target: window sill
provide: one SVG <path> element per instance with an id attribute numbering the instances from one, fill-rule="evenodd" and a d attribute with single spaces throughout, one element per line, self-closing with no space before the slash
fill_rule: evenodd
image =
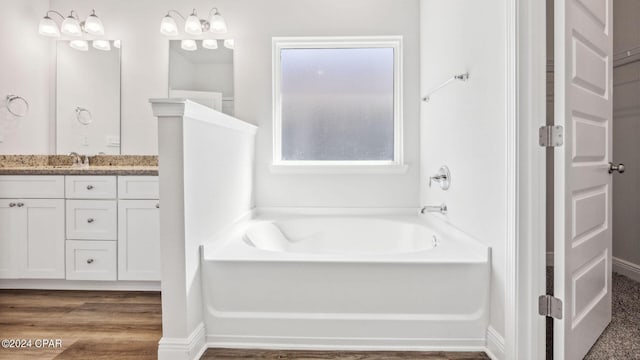
<path id="1" fill-rule="evenodd" d="M 271 164 L 269 167 L 270 172 L 274 174 L 405 174 L 408 170 L 409 165 L 403 164 L 380 164 L 370 165 L 364 164 L 360 165 L 348 164 L 343 165 L 329 164 Z"/>

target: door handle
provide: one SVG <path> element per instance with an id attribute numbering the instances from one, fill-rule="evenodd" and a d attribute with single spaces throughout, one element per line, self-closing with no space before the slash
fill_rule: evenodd
<path id="1" fill-rule="evenodd" d="M 608 170 L 609 174 L 611 174 L 616 171 L 621 174 L 625 172 L 625 165 L 621 163 L 619 164 L 615 164 L 611 162 L 609 162 L 609 166 Z"/>

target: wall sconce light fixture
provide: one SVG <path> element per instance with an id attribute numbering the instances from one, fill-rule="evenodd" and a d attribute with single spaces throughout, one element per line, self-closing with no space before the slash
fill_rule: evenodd
<path id="1" fill-rule="evenodd" d="M 219 12 L 217 8 L 212 8 L 209 12 L 208 20 L 199 18 L 196 9 L 193 9 L 192 13 L 186 18 L 179 12 L 175 10 L 169 10 L 161 21 L 160 27 L 160 31 L 163 35 L 170 36 L 175 36 L 179 35 L 179 32 L 177 24 L 171 13 L 178 15 L 184 22 L 184 32 L 191 35 L 202 35 L 203 32 L 211 32 L 215 34 L 224 34 L 228 32 L 226 21 Z"/>
<path id="2" fill-rule="evenodd" d="M 81 37 L 83 32 L 91 35 L 100 36 L 104 35 L 104 28 L 103 24 L 96 14 L 94 9 L 92 12 L 84 21 L 80 21 L 78 14 L 75 10 L 71 10 L 69 16 L 65 17 L 59 12 L 54 10 L 49 10 L 41 20 L 39 24 L 39 32 L 41 35 L 53 37 L 60 37 L 61 33 L 68 36 L 77 37 Z M 53 19 L 48 15 L 56 14 L 63 20 L 59 28 Z"/>

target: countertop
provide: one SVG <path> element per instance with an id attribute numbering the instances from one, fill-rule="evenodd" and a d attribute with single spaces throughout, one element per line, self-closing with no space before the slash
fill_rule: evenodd
<path id="1" fill-rule="evenodd" d="M 89 162 L 90 166 L 87 168 L 81 168 L 72 166 L 74 157 L 63 155 L 0 155 L 0 175 L 129 175 L 133 176 L 137 175 L 158 176 L 158 161 L 157 156 L 141 155 L 102 155 L 89 157 Z"/>
<path id="2" fill-rule="evenodd" d="M 0 175 L 110 175 L 133 176 L 158 176 L 158 166 L 91 166 L 88 168 L 75 168 L 67 166 L 17 166 L 15 167 L 0 167 Z"/>

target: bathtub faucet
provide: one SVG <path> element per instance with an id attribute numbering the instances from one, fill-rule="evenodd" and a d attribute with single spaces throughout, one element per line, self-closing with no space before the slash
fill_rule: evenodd
<path id="1" fill-rule="evenodd" d="M 448 210 L 447 206 L 444 202 L 440 205 L 428 205 L 421 208 L 420 213 L 422 214 L 434 212 L 438 212 L 444 215 L 446 215 Z"/>

